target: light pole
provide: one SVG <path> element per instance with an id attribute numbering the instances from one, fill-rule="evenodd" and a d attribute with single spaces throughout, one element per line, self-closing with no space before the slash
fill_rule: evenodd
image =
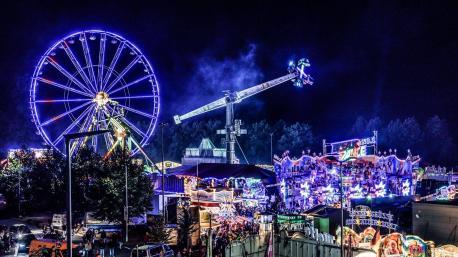
<path id="1" fill-rule="evenodd" d="M 270 135 L 270 155 L 271 163 L 273 166 L 273 136 L 274 132 L 271 132 Z"/>
<path id="2" fill-rule="evenodd" d="M 357 159 L 354 157 L 348 157 L 347 159 L 339 160 L 341 159 L 338 160 L 339 164 L 340 176 L 340 208 L 340 223 L 341 231 L 340 229 L 341 249 L 341 257 L 344 257 L 344 213 L 343 198 L 344 200 L 343 193 L 343 180 L 342 163 L 345 162 L 346 162 L 352 159 Z"/>
<path id="3" fill-rule="evenodd" d="M 19 169 L 18 184 L 18 215 L 19 217 L 23 216 L 21 214 L 21 197 L 22 199 L 21 192 L 21 182 L 22 172 L 22 168 Z"/>
<path id="4" fill-rule="evenodd" d="M 343 201 L 343 178 L 342 165 L 342 161 L 339 161 L 340 179 L 340 208 L 340 222 L 341 228 L 340 232 L 341 246 L 341 257 L 344 257 L 344 220 Z"/>
<path id="5" fill-rule="evenodd" d="M 72 257 L 72 204 L 71 169 L 71 159 L 70 144 L 71 140 L 84 137 L 88 137 L 101 134 L 107 133 L 111 132 L 108 130 L 100 130 L 96 131 L 93 131 L 77 133 L 66 134 L 64 135 L 65 141 L 65 146 L 67 158 L 68 171 L 67 176 L 67 199 L 66 222 L 66 226 L 67 256 Z"/>
<path id="6" fill-rule="evenodd" d="M 165 198 L 165 188 L 164 190 L 165 182 L 165 169 L 164 161 L 165 163 L 164 148 L 164 127 L 168 125 L 167 123 L 163 122 L 160 123 L 161 131 L 161 147 L 162 163 L 161 167 L 162 171 L 162 177 L 161 181 L 162 187 L 162 200 L 163 216 L 164 222 L 166 225 L 167 221 L 166 215 Z"/>
<path id="7" fill-rule="evenodd" d="M 128 159 L 127 156 L 126 139 L 124 136 L 123 141 L 124 139 L 123 152 L 124 163 L 125 181 L 125 208 L 124 212 L 125 222 L 125 243 L 129 242 L 128 241 L 128 225 L 129 219 L 128 212 L 129 208 L 128 201 L 128 170 L 127 163 Z"/>

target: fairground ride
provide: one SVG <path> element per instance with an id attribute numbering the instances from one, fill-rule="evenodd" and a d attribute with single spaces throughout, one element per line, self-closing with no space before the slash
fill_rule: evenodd
<path id="1" fill-rule="evenodd" d="M 174 118 L 175 124 L 179 124 L 183 121 L 196 116 L 224 107 L 226 107 L 226 124 L 224 129 L 218 130 L 218 134 L 225 134 L 226 156 L 226 162 L 232 164 L 237 162 L 235 155 L 235 144 L 238 143 L 237 137 L 242 134 L 246 134 L 246 130 L 241 129 L 241 120 L 234 120 L 234 105 L 239 103 L 244 100 L 261 92 L 288 81 L 293 81 L 294 86 L 301 87 L 305 85 L 313 85 L 313 78 L 308 74 L 306 70 L 310 65 L 308 59 L 300 59 L 296 64 L 291 61 L 288 66 L 288 70 L 289 74 L 240 91 L 225 91 L 225 96 L 219 99 L 201 107 L 182 115 L 175 115 Z"/>
<path id="2" fill-rule="evenodd" d="M 65 155 L 64 134 L 100 130 L 112 130 L 112 134 L 74 140 L 70 149 L 72 155 L 85 145 L 92 147 L 95 151 L 101 154 L 107 154 L 119 145 L 127 144 L 132 155 L 140 151 L 145 155 L 147 161 L 151 162 L 142 149 L 147 144 L 155 129 L 160 108 L 159 99 L 159 86 L 152 67 L 147 59 L 135 45 L 119 35 L 110 32 L 98 30 L 88 30 L 71 34 L 53 44 L 41 57 L 34 71 L 30 87 L 30 110 L 37 129 L 37 134 L 41 135 L 46 145 Z"/>

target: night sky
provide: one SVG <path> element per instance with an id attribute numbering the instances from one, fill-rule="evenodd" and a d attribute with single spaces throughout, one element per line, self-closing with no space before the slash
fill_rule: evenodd
<path id="1" fill-rule="evenodd" d="M 241 104 L 238 108 L 238 117 L 247 120 L 257 119 L 299 121 L 310 122 L 316 133 L 331 139 L 343 139 L 358 115 L 368 118 L 377 115 L 386 120 L 414 116 L 422 123 L 435 114 L 447 120 L 452 129 L 454 137 L 458 139 L 458 61 L 458 8 L 450 1 L 363 1 L 359 2 L 335 1 L 296 2 L 282 1 L 275 5 L 261 1 L 249 3 L 230 1 L 187 1 L 162 3 L 125 1 L 121 2 L 79 1 L 37 2 L 15 1 L 18 3 L 2 3 L 0 19 L 0 94 L 3 100 L 0 104 L 0 121 L 2 125 L 0 147 L 3 152 L 7 147 L 23 145 L 39 146 L 41 139 L 36 133 L 28 108 L 30 78 L 38 60 L 51 44 L 70 33 L 90 29 L 100 29 L 118 33 L 137 45 L 147 57 L 153 66 L 161 88 L 161 119 L 170 122 L 173 115 L 183 113 L 220 97 L 222 90 L 243 88 L 284 75 L 289 60 L 304 57 L 310 58 L 315 85 L 300 89 L 288 83 L 265 92 Z M 204 117 L 223 118 L 223 110 Z"/>

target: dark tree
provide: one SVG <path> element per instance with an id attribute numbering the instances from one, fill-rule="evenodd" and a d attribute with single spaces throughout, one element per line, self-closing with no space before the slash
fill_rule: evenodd
<path id="1" fill-rule="evenodd" d="M 295 123 L 288 126 L 283 126 L 283 134 L 278 141 L 278 146 L 281 151 L 290 150 L 294 155 L 298 156 L 308 147 L 312 146 L 314 143 L 314 137 L 310 125 L 303 123 Z"/>
<path id="2" fill-rule="evenodd" d="M 178 248 L 180 249 L 184 249 L 188 247 L 188 243 L 191 236 L 198 228 L 196 225 L 197 225 L 197 221 L 193 219 L 190 211 L 189 207 L 183 207 L 178 217 Z"/>
<path id="3" fill-rule="evenodd" d="M 144 171 L 143 165 L 136 163 L 131 156 L 126 157 L 121 151 L 114 151 L 112 155 L 107 159 L 102 161 L 102 165 L 95 179 L 91 181 L 92 187 L 89 200 L 96 217 L 102 220 L 106 220 L 120 223 L 124 220 L 125 192 L 125 164 L 127 164 L 128 184 L 129 217 L 142 215 L 148 211 L 152 210 L 151 200 L 154 192 L 150 177 Z"/>
<path id="4" fill-rule="evenodd" d="M 427 122 L 424 130 L 425 132 L 425 144 L 427 148 L 426 155 L 425 157 L 431 162 L 433 163 L 456 164 L 453 161 L 455 147 L 447 122 L 443 119 L 437 116 L 432 116 Z"/>
<path id="5" fill-rule="evenodd" d="M 164 243 L 169 241 L 170 239 L 170 231 L 166 227 L 163 219 L 162 216 L 153 216 L 148 220 L 147 224 L 146 241 L 149 242 L 153 242 L 155 243 L 160 242 Z"/>

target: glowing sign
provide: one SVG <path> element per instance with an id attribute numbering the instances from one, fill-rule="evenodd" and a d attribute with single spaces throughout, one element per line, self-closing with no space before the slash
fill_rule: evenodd
<path id="1" fill-rule="evenodd" d="M 393 230 L 398 230 L 398 225 L 393 223 L 394 217 L 391 213 L 386 213 L 379 211 L 373 211 L 366 206 L 356 206 L 356 208 L 349 211 L 350 219 L 346 219 L 346 225 L 358 225 L 375 226 L 387 228 Z"/>
<path id="2" fill-rule="evenodd" d="M 455 197 L 456 192 L 456 188 L 455 185 L 451 185 L 449 186 L 444 186 L 438 189 L 437 188 L 436 196 L 436 200 L 453 200 Z"/>
<path id="3" fill-rule="evenodd" d="M 402 195 L 405 196 L 409 196 L 410 194 L 410 182 L 407 180 L 405 180 L 402 184 Z"/>
<path id="4" fill-rule="evenodd" d="M 339 151 L 339 161 L 342 161 L 347 160 L 353 158 L 357 158 L 362 157 L 367 155 L 366 145 L 363 145 L 361 146 L 358 141 L 354 146 L 351 146 Z"/>
<path id="5" fill-rule="evenodd" d="M 381 180 L 380 183 L 377 185 L 375 185 L 376 193 L 375 191 L 376 197 L 385 197 L 386 194 L 385 183 L 384 184 Z"/>
<path id="6" fill-rule="evenodd" d="M 355 157 L 356 158 L 362 156 L 376 154 L 377 142 L 377 131 L 373 131 L 373 136 L 365 138 L 357 139 L 353 139 L 335 142 L 327 143 L 324 139 L 323 144 L 323 150 L 325 154 L 329 154 L 333 155 L 338 154 L 340 155 L 347 155 L 341 159 L 342 161 L 351 157 Z"/>

